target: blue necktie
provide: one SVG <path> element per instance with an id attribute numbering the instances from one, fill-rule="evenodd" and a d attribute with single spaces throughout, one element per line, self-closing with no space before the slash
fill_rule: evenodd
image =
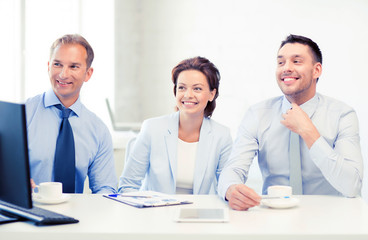
<path id="1" fill-rule="evenodd" d="M 290 179 L 289 177 L 291 187 L 294 195 L 302 195 L 303 193 L 302 181 L 301 166 L 300 146 L 299 135 L 291 131 L 290 132 L 289 153 L 290 175 Z"/>
<path id="2" fill-rule="evenodd" d="M 64 108 L 59 104 L 54 106 L 62 111 L 62 121 L 60 126 L 59 133 L 56 144 L 55 156 L 54 163 L 54 182 L 61 182 L 63 186 L 63 193 L 75 193 L 75 150 L 73 132 L 70 124 L 68 120 L 71 110 Z"/>

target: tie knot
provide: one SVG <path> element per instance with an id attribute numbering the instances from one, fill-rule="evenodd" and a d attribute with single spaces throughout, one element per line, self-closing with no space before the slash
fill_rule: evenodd
<path id="1" fill-rule="evenodd" d="M 69 116 L 72 110 L 68 108 L 66 108 L 62 110 L 62 117 L 65 118 L 69 118 Z"/>
<path id="2" fill-rule="evenodd" d="M 60 111 L 61 109 L 62 114 L 62 118 L 68 118 L 72 110 L 68 108 L 64 108 L 61 104 L 58 104 L 54 106 L 59 109 Z"/>

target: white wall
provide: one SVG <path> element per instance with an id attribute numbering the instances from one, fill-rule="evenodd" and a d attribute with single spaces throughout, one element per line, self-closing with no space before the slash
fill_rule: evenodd
<path id="1" fill-rule="evenodd" d="M 115 14 L 129 14 L 129 19 L 123 17 L 116 22 L 116 39 L 125 39 L 125 41 L 116 41 L 118 56 L 125 58 L 125 62 L 116 61 L 116 68 L 125 70 L 120 76 L 117 72 L 115 95 L 118 119 L 125 121 L 141 120 L 171 112 L 174 105 L 171 78 L 171 70 L 182 59 L 199 55 L 209 58 L 219 69 L 222 76 L 218 106 L 214 114 L 214 119 L 230 127 L 234 136 L 242 116 L 249 106 L 264 99 L 281 94 L 275 80 L 276 54 L 281 41 L 290 33 L 304 35 L 313 39 L 319 44 L 324 57 L 323 72 L 317 87 L 320 93 L 342 100 L 355 108 L 360 120 L 362 149 L 366 167 L 368 156 L 367 147 L 368 109 L 366 105 L 368 101 L 367 91 L 368 79 L 366 72 L 368 64 L 368 1 L 364 0 L 307 0 L 303 1 L 287 0 L 267 0 L 257 1 L 235 0 L 143 0 L 139 1 L 131 0 L 116 1 Z M 259 179 L 259 173 L 253 169 L 250 174 Z M 364 185 L 363 194 L 368 199 L 367 186 Z M 123 94 L 130 91 L 134 93 L 134 97 Z M 129 76 L 128 80 L 122 76 Z"/>

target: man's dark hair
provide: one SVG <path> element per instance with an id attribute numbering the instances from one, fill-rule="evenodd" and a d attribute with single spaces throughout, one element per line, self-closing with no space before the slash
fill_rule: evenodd
<path id="1" fill-rule="evenodd" d="M 297 43 L 309 46 L 310 49 L 312 53 L 314 61 L 322 64 L 322 55 L 321 51 L 319 47 L 315 42 L 308 38 L 303 36 L 290 34 L 284 41 L 282 41 L 279 49 L 280 49 L 286 44 L 291 43 L 289 44 L 296 43 Z M 318 77 L 316 81 L 318 82 L 319 78 Z"/>
<path id="2" fill-rule="evenodd" d="M 290 43 L 298 43 L 309 46 L 310 49 L 313 55 L 315 63 L 316 62 L 318 62 L 322 64 L 322 54 L 320 49 L 316 43 L 310 39 L 306 37 L 297 35 L 294 35 L 290 34 L 281 44 L 279 49 L 281 49 L 285 44 Z"/>

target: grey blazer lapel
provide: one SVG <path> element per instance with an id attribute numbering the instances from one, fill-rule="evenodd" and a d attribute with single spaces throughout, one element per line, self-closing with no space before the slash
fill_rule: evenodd
<path id="1" fill-rule="evenodd" d="M 194 174 L 193 193 L 196 194 L 200 193 L 200 191 L 204 187 L 205 187 L 203 182 L 206 171 L 208 167 L 209 161 L 212 155 L 213 150 L 211 148 L 213 140 L 211 132 L 212 131 L 210 121 L 208 118 L 204 118 L 203 122 L 201 127 L 199 140 L 197 150 Z M 209 184 L 211 183 L 206 183 Z M 209 187 L 211 186 L 206 186 Z"/>

